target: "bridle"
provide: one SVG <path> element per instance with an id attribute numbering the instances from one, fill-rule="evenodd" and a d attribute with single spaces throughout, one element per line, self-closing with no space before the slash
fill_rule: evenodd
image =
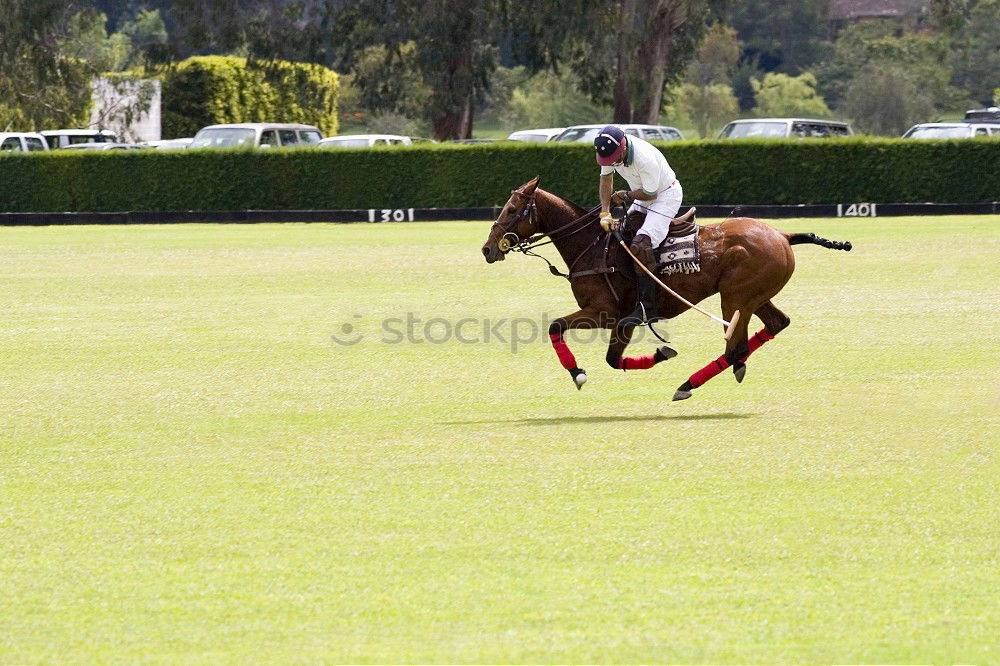
<path id="1" fill-rule="evenodd" d="M 536 197 L 537 191 L 533 190 L 529 195 L 515 188 L 511 193 L 511 197 L 515 195 L 526 198 L 527 202 L 521 214 L 514 217 L 506 228 L 502 226 L 500 220 L 494 222 L 492 229 L 500 228 L 503 233 L 501 237 L 497 242 L 497 247 L 503 254 L 512 251 L 528 254 L 531 249 L 554 242 L 559 234 L 569 237 L 585 229 L 592 215 L 598 210 L 599 206 L 591 210 L 550 232 L 539 232 L 527 238 L 523 239 L 513 230 L 522 217 L 527 216 L 529 222 L 533 228 L 537 228 L 537 219 L 538 215 Z M 577 229 L 564 233 L 573 226 L 582 222 Z M 549 240 L 541 242 L 547 235 Z"/>

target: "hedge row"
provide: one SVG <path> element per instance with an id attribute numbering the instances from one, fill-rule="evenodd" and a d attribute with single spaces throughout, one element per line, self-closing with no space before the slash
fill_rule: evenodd
<path id="1" fill-rule="evenodd" d="M 113 151 L 96 153 L 0 154 L 0 212 L 165 210 L 332 209 L 419 207 L 476 207 L 503 204 L 512 189 L 539 174 L 543 188 L 585 205 L 593 205 L 597 198 L 598 168 L 587 145 L 515 144 L 440 145 L 362 149 L 311 149 L 256 151 Z M 684 142 L 660 144 L 683 184 L 685 204 L 798 204 L 856 202 L 901 203 L 913 202 L 972 203 L 1000 200 L 1000 140 L 933 141 L 855 140 Z"/>

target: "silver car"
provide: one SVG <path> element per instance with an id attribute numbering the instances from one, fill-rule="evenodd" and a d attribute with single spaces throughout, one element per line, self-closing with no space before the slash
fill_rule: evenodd
<path id="1" fill-rule="evenodd" d="M 615 124 L 628 135 L 635 136 L 650 141 L 665 141 L 682 140 L 683 136 L 679 130 L 673 127 L 665 126 L 637 124 Z M 555 141 L 566 141 L 592 143 L 601 129 L 608 125 L 604 124 L 570 126 L 551 140 Z"/>
<path id="2" fill-rule="evenodd" d="M 736 120 L 729 123 L 719 132 L 718 139 L 764 138 L 805 138 L 814 137 L 825 138 L 848 137 L 854 134 L 853 130 L 849 124 L 842 122 L 818 119 L 798 118 L 761 118 L 753 119 Z"/>
<path id="3" fill-rule="evenodd" d="M 324 138 L 322 132 L 315 126 L 291 123 L 238 123 L 236 124 L 220 124 L 207 126 L 198 131 L 189 145 L 187 149 L 214 148 L 258 148 L 315 146 Z"/>

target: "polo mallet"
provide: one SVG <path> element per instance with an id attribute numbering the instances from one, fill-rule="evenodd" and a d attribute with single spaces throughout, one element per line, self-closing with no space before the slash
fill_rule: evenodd
<path id="1" fill-rule="evenodd" d="M 723 319 L 712 314 L 692 303 L 680 295 L 665 284 L 636 257 L 622 238 L 617 229 L 614 233 L 619 243 L 638 266 L 644 271 L 661 287 L 671 295 L 692 309 L 708 317 L 713 320 L 722 324 L 725 328 L 724 339 L 729 340 L 734 333 L 735 327 L 739 320 L 740 313 L 737 309 L 733 315 L 731 323 Z"/>

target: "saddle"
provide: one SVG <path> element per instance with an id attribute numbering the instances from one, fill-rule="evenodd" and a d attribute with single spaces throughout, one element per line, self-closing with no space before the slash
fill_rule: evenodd
<path id="1" fill-rule="evenodd" d="M 653 271 L 659 274 L 687 273 L 698 272 L 700 268 L 700 254 L 698 244 L 698 226 L 695 221 L 696 207 L 691 207 L 686 213 L 672 220 L 668 235 L 654 250 L 654 256 L 658 259 Z M 622 236 L 626 243 L 630 244 L 646 219 L 647 212 L 637 211 L 628 215 L 620 229 Z M 620 261 L 620 271 L 634 279 L 635 274 L 632 260 L 624 254 L 624 261 Z"/>

